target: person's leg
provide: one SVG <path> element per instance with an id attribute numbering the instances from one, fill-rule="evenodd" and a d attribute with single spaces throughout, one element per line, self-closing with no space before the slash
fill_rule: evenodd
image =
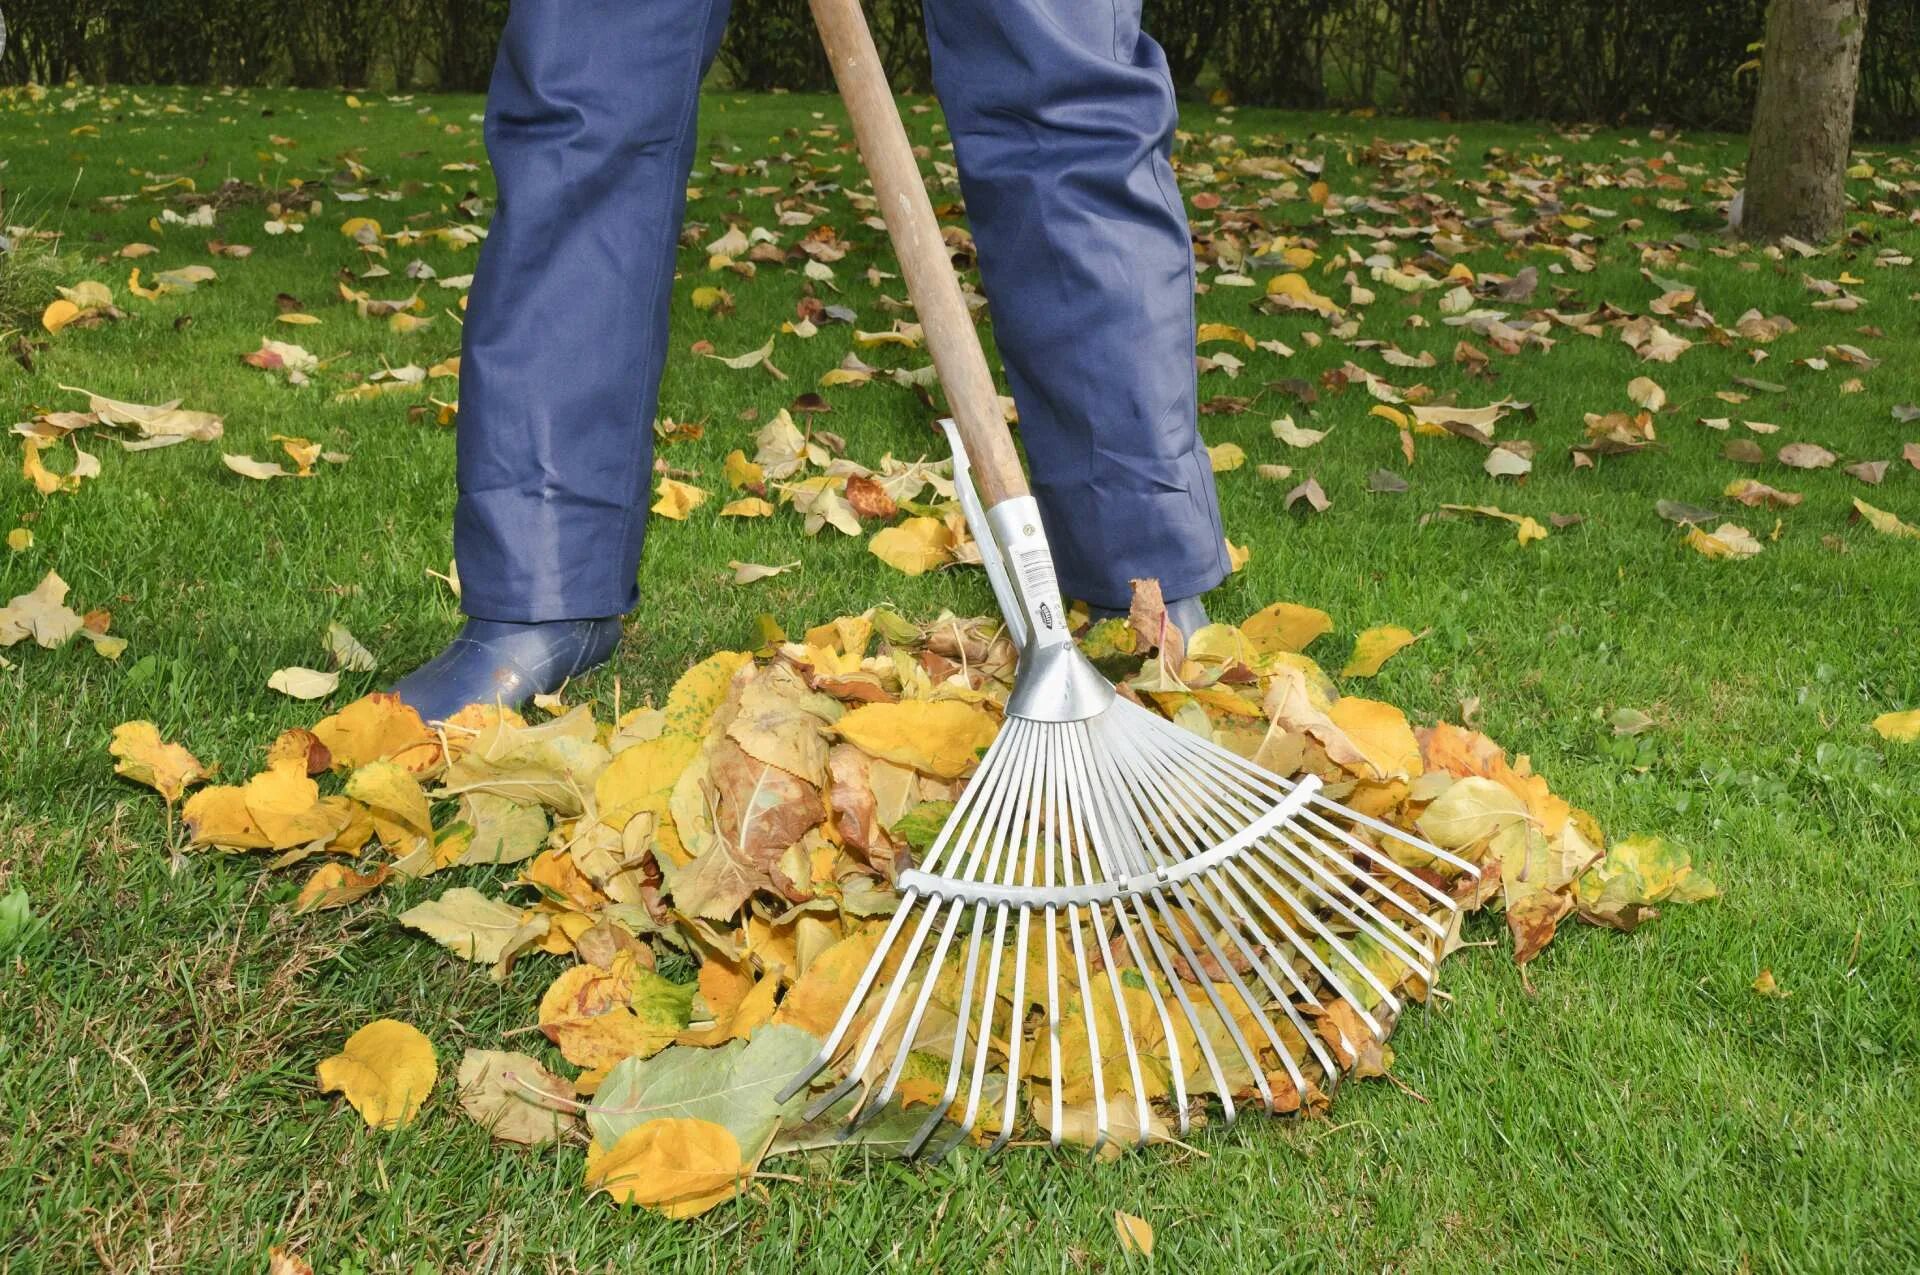
<path id="1" fill-rule="evenodd" d="M 513 0 L 490 86 L 484 132 L 500 198 L 477 268 L 464 330 L 454 541 L 468 623 L 449 648 L 394 688 L 426 717 L 444 717 L 469 702 L 520 702 L 608 658 L 619 637 L 619 614 L 633 608 L 651 476 L 652 423 L 667 345 L 668 306 L 695 133 L 698 88 L 723 32 L 729 0 Z"/>
<path id="2" fill-rule="evenodd" d="M 1198 434 L 1194 360 L 1193 261 L 1188 223 L 1168 157 L 1178 115 L 1163 53 L 1139 28 L 1140 0 L 925 0 L 935 84 L 952 137 L 998 346 L 1020 414 L 1035 489 L 1064 590 L 1104 610 L 1128 607 L 1131 578 L 1156 578 L 1183 628 L 1206 620 L 1195 598 L 1223 580 L 1228 570 L 1210 461 Z"/>

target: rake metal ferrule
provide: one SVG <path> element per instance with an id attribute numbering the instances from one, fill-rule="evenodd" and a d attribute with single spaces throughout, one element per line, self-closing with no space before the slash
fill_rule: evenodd
<path id="1" fill-rule="evenodd" d="M 1026 637 L 1020 653 L 1013 690 L 1005 706 L 1007 715 L 1032 721 L 1058 723 L 1087 720 L 1106 710 L 1117 698 L 1114 688 L 1081 653 L 1073 640 L 1036 500 L 1028 496 L 1007 500 L 986 511 L 985 518 L 1004 567 L 1008 585 Z"/>
<path id="2" fill-rule="evenodd" d="M 1288 796 L 1238 834 L 1193 857 L 1150 871 L 1121 876 L 1115 880 L 1064 887 L 1046 887 L 1005 885 L 959 880 L 913 869 L 900 873 L 897 886 L 903 894 L 910 890 L 931 898 L 1030 909 L 1079 906 L 1123 901 L 1187 882 L 1209 873 L 1297 815 L 1322 785 L 1317 776 L 1306 775 Z"/>

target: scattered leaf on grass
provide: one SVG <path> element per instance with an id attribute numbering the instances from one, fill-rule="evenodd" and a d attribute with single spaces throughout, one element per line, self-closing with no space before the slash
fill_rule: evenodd
<path id="1" fill-rule="evenodd" d="M 1873 729 L 1883 738 L 1890 741 L 1903 743 L 1920 742 L 1920 708 L 1902 711 L 1884 713 L 1875 718 L 1871 724 Z"/>
<path id="2" fill-rule="evenodd" d="M 562 1138 L 575 1125 L 573 1083 L 549 1071 L 536 1060 L 520 1052 L 469 1048 L 465 1051 L 457 1071 L 458 1098 L 464 1111 L 497 1139 L 524 1145 L 538 1145 Z"/>
<path id="3" fill-rule="evenodd" d="M 1122 1252 L 1148 1258 L 1152 1256 L 1154 1245 L 1154 1231 L 1150 1224 L 1138 1216 L 1122 1211 L 1115 1211 L 1114 1224 Z"/>
<path id="4" fill-rule="evenodd" d="M 1899 538 L 1920 539 L 1920 528 L 1905 522 L 1892 513 L 1875 507 L 1855 497 L 1852 503 L 1859 516 L 1863 518 L 1878 532 Z"/>
<path id="5" fill-rule="evenodd" d="M 114 730 L 108 752 L 116 758 L 115 773 L 154 788 L 170 805 L 178 801 L 186 789 L 207 779 L 210 773 L 193 754 L 180 745 L 162 741 L 156 724 L 149 721 L 137 720 L 121 723 Z"/>
<path id="6" fill-rule="evenodd" d="M 1762 545 L 1751 533 L 1733 523 L 1723 523 L 1710 534 L 1697 526 L 1689 526 L 1686 543 L 1704 556 L 1715 559 L 1748 558 L 1761 553 Z"/>
<path id="7" fill-rule="evenodd" d="M 1817 444 L 1807 443 L 1793 443 L 1782 447 L 1776 455 L 1781 464 L 1800 469 L 1822 469 L 1830 467 L 1837 462 L 1837 455 Z"/>
<path id="8" fill-rule="evenodd" d="M 1420 636 L 1401 626 L 1387 625 L 1368 629 L 1358 636 L 1353 653 L 1340 674 L 1344 677 L 1373 677 L 1386 661 L 1398 652 L 1418 640 Z"/>
<path id="9" fill-rule="evenodd" d="M 370 1127 L 392 1129 L 413 1122 L 438 1077 L 434 1047 L 425 1035 L 409 1024 L 393 1019 L 379 1019 L 359 1029 L 348 1038 L 340 1053 L 321 1061 L 318 1070 L 318 1084 L 322 1093 L 341 1092 Z"/>
<path id="10" fill-rule="evenodd" d="M 297 700 L 316 700 L 333 693 L 338 687 L 341 675 L 339 671 L 323 671 L 297 666 L 290 666 L 275 671 L 268 680 L 268 687 Z"/>

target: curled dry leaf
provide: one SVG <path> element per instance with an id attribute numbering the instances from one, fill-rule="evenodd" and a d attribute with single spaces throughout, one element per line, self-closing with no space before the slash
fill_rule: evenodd
<path id="1" fill-rule="evenodd" d="M 1823 447 L 1810 443 L 1793 443 L 1782 447 L 1776 455 L 1781 464 L 1800 469 L 1822 469 L 1830 467 L 1837 462 L 1837 456 Z"/>

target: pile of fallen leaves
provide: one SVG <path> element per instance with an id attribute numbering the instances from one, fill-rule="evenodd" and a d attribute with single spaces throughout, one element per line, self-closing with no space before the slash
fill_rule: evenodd
<path id="1" fill-rule="evenodd" d="M 145 721 L 122 724 L 111 743 L 118 770 L 180 806 L 183 849 L 270 853 L 269 867 L 306 870 L 296 910 L 350 907 L 399 878 L 472 875 L 398 919 L 494 977 L 544 979 L 537 1024 L 573 1073 L 566 1076 L 522 1052 L 468 1049 L 457 1067 L 457 1102 L 497 1138 L 522 1144 L 587 1141 L 586 1186 L 676 1216 L 692 1216 L 744 1191 L 767 1158 L 832 1144 L 851 1102 L 810 1123 L 775 1094 L 813 1055 L 847 1000 L 897 899 L 893 881 L 924 852 L 999 726 L 1016 656 L 999 620 L 945 616 L 925 625 L 879 608 L 747 651 L 721 651 L 687 669 L 661 705 L 630 708 L 603 722 L 584 704 L 539 721 L 476 705 L 434 730 L 391 695 L 374 694 L 272 743 L 262 770 L 241 784 L 206 786 L 207 768 Z M 1607 841 L 1597 823 L 1483 734 L 1445 723 L 1416 729 L 1394 705 L 1342 693 L 1304 650 L 1334 627 L 1326 613 L 1286 602 L 1162 645 L 1149 590 L 1131 618 L 1085 626 L 1082 646 L 1129 698 L 1284 775 L 1318 774 L 1334 797 L 1484 865 L 1484 881 L 1439 878 L 1469 910 L 1494 901 L 1504 910 L 1517 962 L 1535 958 L 1567 916 L 1631 930 L 1660 904 L 1714 894 L 1683 852 L 1652 837 Z M 426 1032 L 383 1018 L 356 1031 L 318 1073 L 375 1128 L 414 1122 L 436 1089 L 439 1062 Z M 890 1109 L 855 1138 L 895 1146 L 938 1099 L 939 1084 L 909 1075 Z M 1343 677 L 1369 676 L 1417 636 L 1389 627 L 1362 634 Z M 1322 983 L 1304 1010 L 1335 1044 L 1357 1010 L 1393 1024 L 1383 1005 L 1347 1006 Z M 1062 1139 L 1092 1142 L 1091 1093 L 1068 1085 Z M 1334 1047 L 1354 1075 L 1381 1074 L 1392 1051 Z M 1426 985 L 1383 953 L 1382 981 L 1420 1001 Z M 1030 1063 L 997 1101 L 1020 1101 L 1049 1078 Z M 1062 1036 L 1108 1047 L 1071 1001 Z M 1216 1086 L 1197 1068 L 1187 1082 L 1196 1105 Z M 1292 1104 L 1308 1114 L 1325 1108 L 1325 1093 L 1311 1089 Z M 1048 1031 L 1037 1003 L 1023 1008 L 1028 1035 Z M 1124 947 L 1095 942 L 1104 959 L 1126 961 Z M 1167 1138 L 1160 1116 L 1136 1137 Z M 696 982 L 666 977 L 693 964 Z M 980 1127 L 1000 1124 L 990 1103 Z"/>

